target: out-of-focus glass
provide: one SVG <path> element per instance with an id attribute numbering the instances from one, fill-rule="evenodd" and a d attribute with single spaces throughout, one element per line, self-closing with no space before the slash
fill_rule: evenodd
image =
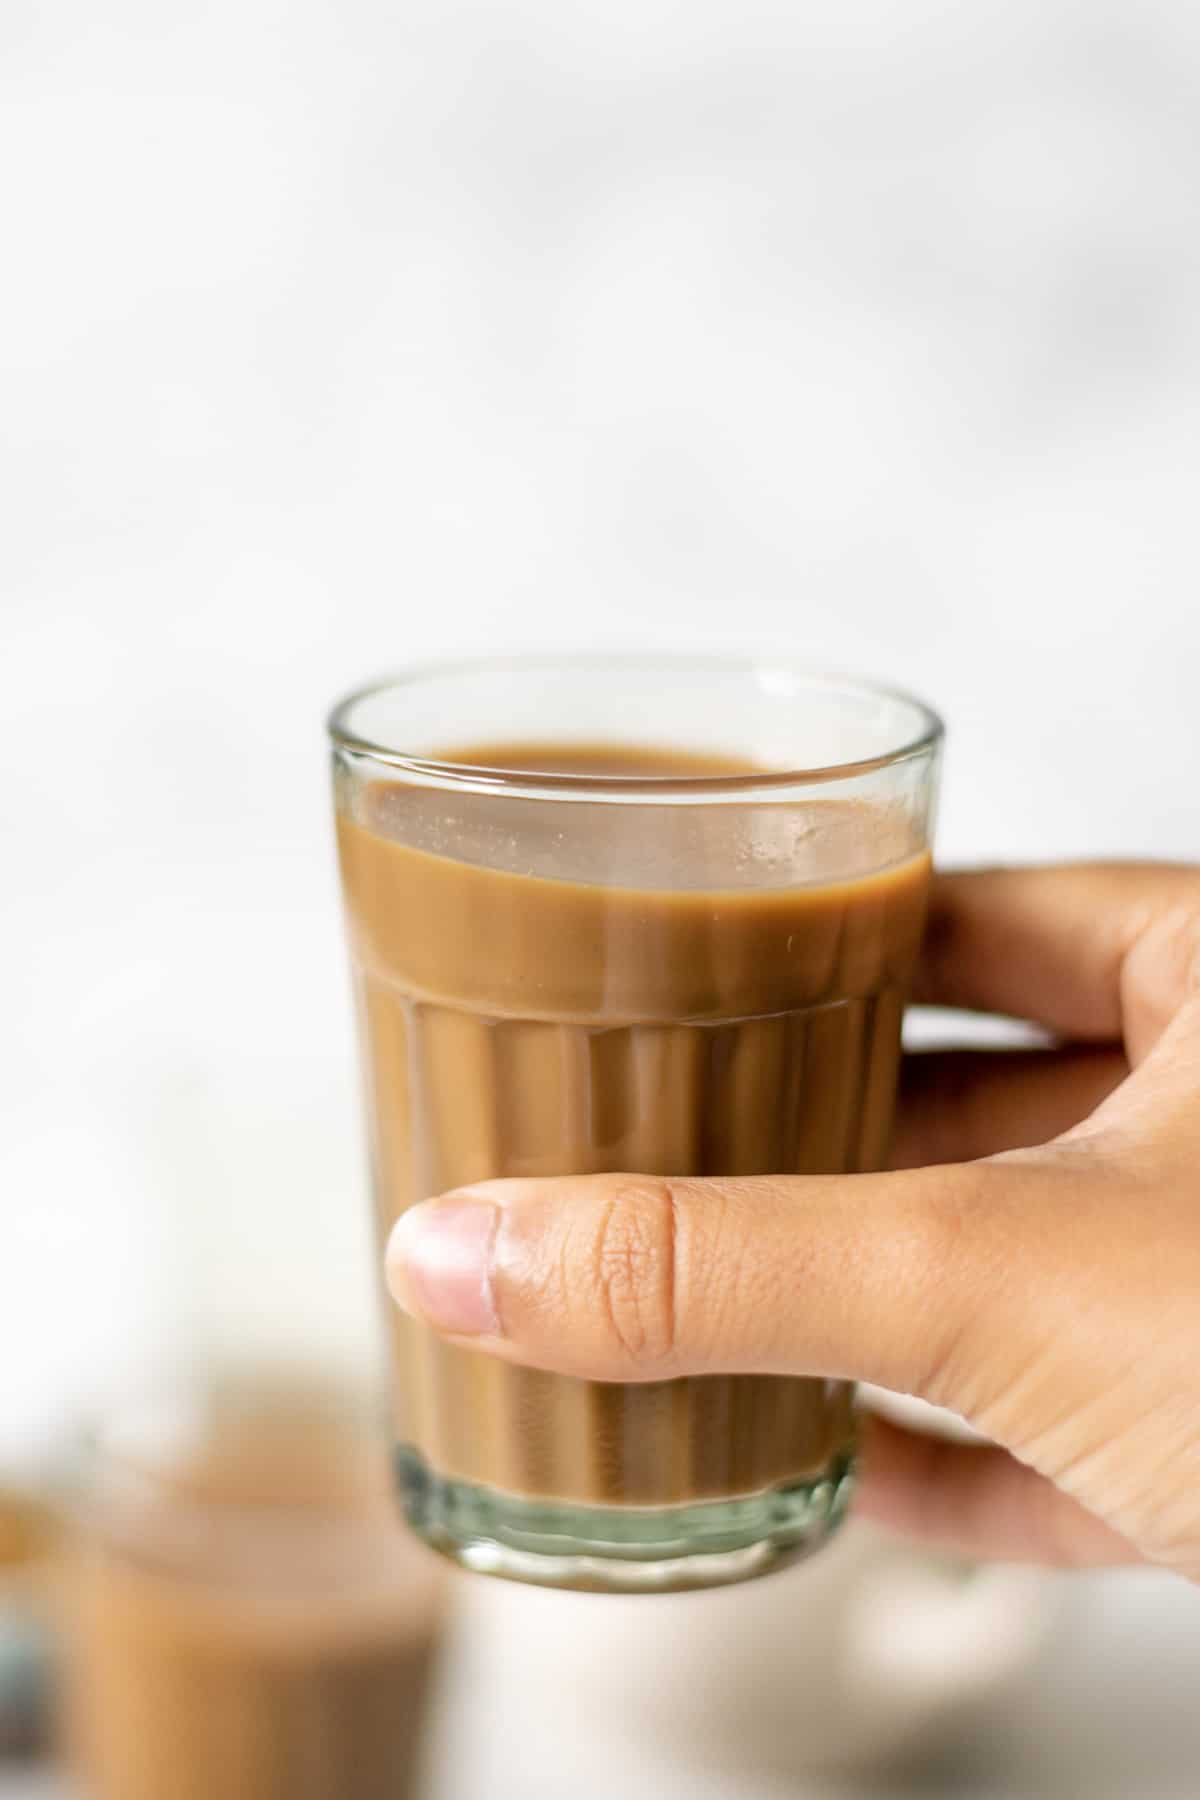
<path id="1" fill-rule="evenodd" d="M 64 1567 L 65 1689 L 63 1720 L 67 1753 L 89 1800 L 401 1800 L 415 1792 L 422 1723 L 445 1594 L 442 1568 L 396 1519 L 377 1422 L 346 1395 L 256 1379 L 214 1381 L 117 1411 L 97 1434 L 74 1515 Z"/>
<path id="2" fill-rule="evenodd" d="M 51 1623 L 54 1555 L 57 1532 L 54 1511 L 46 1499 L 17 1487 L 0 1486 L 0 1760 L 27 1758 L 44 1747 L 49 1735 L 52 1664 Z"/>
<path id="3" fill-rule="evenodd" d="M 908 697 L 782 665 L 678 658 L 572 660 L 537 658 L 436 668 L 351 696 L 332 716 L 339 847 L 362 1040 L 380 1234 L 413 1202 L 482 1178 L 614 1171 L 682 1176 L 869 1171 L 886 1157 L 906 994 L 923 925 L 941 732 L 936 716 Z M 397 1313 L 393 1335 L 399 1480 L 409 1520 L 428 1541 L 474 1569 L 552 1585 L 650 1590 L 738 1581 L 823 1543 L 843 1509 L 853 1461 L 852 1395 L 846 1383 L 746 1375 L 620 1385 L 577 1381 L 512 1366 L 448 1343 Z"/>

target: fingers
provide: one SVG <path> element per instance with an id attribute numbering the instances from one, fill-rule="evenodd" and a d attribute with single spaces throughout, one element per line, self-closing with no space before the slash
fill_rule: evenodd
<path id="1" fill-rule="evenodd" d="M 1129 1071 L 1123 1052 L 1103 1047 L 1084 1046 L 1055 1051 L 930 1051 L 909 1055 L 903 1065 L 898 1113 L 893 1142 L 892 1167 L 905 1168 L 968 1160 L 1045 1143 L 1079 1123 L 1119 1085 Z"/>
<path id="2" fill-rule="evenodd" d="M 1141 1560 L 1130 1544 L 1066 1494 L 1003 1450 L 957 1443 L 900 1428 L 873 1416 L 865 1424 L 857 1507 L 864 1515 L 909 1538 L 927 1541 L 977 1557 L 1076 1567 L 1131 1563 Z"/>
<path id="3" fill-rule="evenodd" d="M 914 998 L 930 1004 L 1006 1014 L 1032 1020 L 1068 1037 L 1117 1041 L 1127 1029 L 1128 992 L 1124 984 L 1127 958 L 1163 918 L 1200 919 L 1200 870 L 1186 865 L 1123 863 L 1031 869 L 993 869 L 953 873 L 936 879 Z"/>
<path id="4" fill-rule="evenodd" d="M 701 1181 L 619 1176 L 486 1183 L 410 1209 L 398 1223 L 388 1252 L 389 1282 L 398 1301 L 442 1331 L 519 1362 L 593 1379 L 626 1381 L 711 1372 L 747 1371 L 849 1376 L 968 1409 L 960 1395 L 940 1391 L 945 1369 L 973 1369 L 972 1341 L 982 1319 L 1004 1339 L 1007 1292 L 1027 1307 L 1033 1277 L 1008 1239 L 998 1253 L 991 1224 L 1005 1215 L 1000 1194 L 1034 1178 L 1024 1168 L 984 1164 L 879 1176 Z"/>

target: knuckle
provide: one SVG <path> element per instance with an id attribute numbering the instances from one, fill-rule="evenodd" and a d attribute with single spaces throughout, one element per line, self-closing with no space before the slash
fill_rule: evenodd
<path id="1" fill-rule="evenodd" d="M 1194 980 L 1197 960 L 1200 955 L 1200 886 L 1181 898 L 1177 898 L 1153 918 L 1143 936 L 1143 942 L 1149 940 L 1174 978 L 1185 988 Z"/>
<path id="2" fill-rule="evenodd" d="M 1200 891 L 1195 891 L 1188 900 L 1173 907 L 1164 922 L 1163 930 L 1167 945 L 1166 958 L 1171 966 L 1179 1002 L 1190 1000 L 1200 991 Z"/>
<path id="3" fill-rule="evenodd" d="M 667 1178 L 629 1178 L 619 1179 L 607 1199 L 593 1241 L 590 1275 L 593 1297 L 612 1346 L 623 1362 L 635 1367 L 669 1362 L 677 1342 L 677 1286 L 679 1218 L 676 1190 Z"/>
<path id="4" fill-rule="evenodd" d="M 1148 902 L 1132 916 L 1120 946 L 1117 977 L 1126 1041 L 1133 1062 L 1140 1062 L 1177 1013 L 1200 995 L 1200 883 L 1191 872 L 1166 902 Z"/>

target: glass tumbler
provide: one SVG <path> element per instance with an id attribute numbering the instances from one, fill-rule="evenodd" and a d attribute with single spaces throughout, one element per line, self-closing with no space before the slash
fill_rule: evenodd
<path id="1" fill-rule="evenodd" d="M 122 1405 L 92 1435 L 66 1525 L 63 1576 L 64 1671 L 63 1728 L 69 1760 L 91 1800 L 398 1800 L 416 1796 L 426 1700 L 443 1620 L 444 1566 L 414 1543 L 396 1517 L 374 1407 L 348 1391 L 318 1389 L 274 1372 L 215 1373 Z"/>
<path id="2" fill-rule="evenodd" d="M 614 1172 L 675 1176 L 853 1172 L 879 1168 L 887 1154 L 905 1000 L 923 926 L 942 726 L 929 708 L 903 695 L 773 661 L 539 656 L 428 668 L 350 696 L 331 718 L 340 864 L 361 1034 L 374 1188 L 381 1240 L 409 1204 L 484 1178 Z M 630 1591 L 717 1585 L 759 1574 L 820 1545 L 845 1507 L 853 1461 L 852 1393 L 846 1382 L 744 1374 L 622 1384 L 590 1382 L 512 1366 L 446 1341 L 392 1309 L 396 1471 L 407 1519 L 428 1542 L 473 1570 L 555 1586 Z"/>

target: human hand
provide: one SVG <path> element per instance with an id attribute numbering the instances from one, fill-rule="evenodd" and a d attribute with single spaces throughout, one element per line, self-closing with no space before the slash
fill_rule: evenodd
<path id="1" fill-rule="evenodd" d="M 510 1360 L 577 1376 L 624 1381 L 735 1371 L 849 1377 L 920 1397 L 962 1415 L 992 1446 L 954 1444 L 871 1419 L 865 1430 L 859 1509 L 901 1530 L 980 1554 L 1072 1564 L 1152 1560 L 1200 1581 L 1200 868 L 1115 864 L 951 874 L 937 879 L 914 999 L 930 1004 L 1013 1015 L 1045 1025 L 1061 1046 L 1047 1050 L 919 1053 L 906 1059 L 892 1171 L 881 1175 L 684 1179 L 624 1175 L 484 1183 L 410 1209 L 389 1245 L 389 1281 L 399 1302 L 447 1335 Z"/>

